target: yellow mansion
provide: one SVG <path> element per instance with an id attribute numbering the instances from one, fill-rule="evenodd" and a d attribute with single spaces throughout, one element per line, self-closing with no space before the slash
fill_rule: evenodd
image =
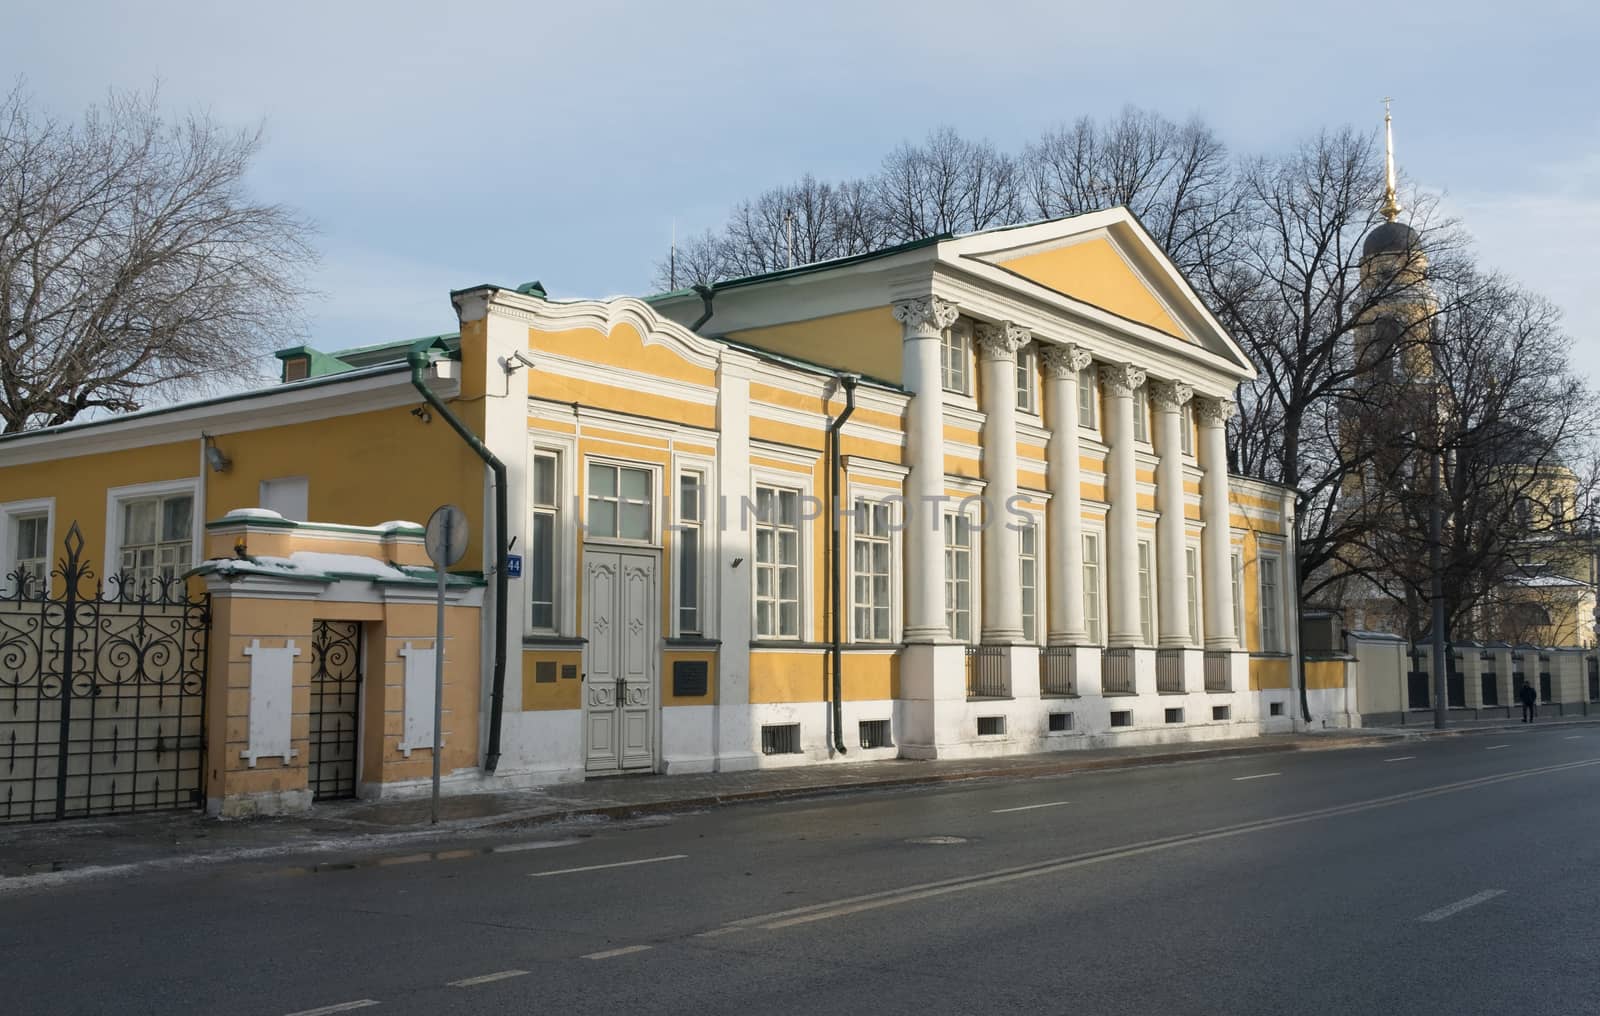
<path id="1" fill-rule="evenodd" d="M 15 605 L 37 596 L 74 524 L 87 560 L 136 589 L 185 574 L 207 629 L 194 654 L 202 734 L 190 746 L 196 776 L 178 789 L 229 813 L 294 809 L 326 797 L 403 793 L 422 785 L 432 754 L 433 587 L 417 524 L 447 501 L 465 509 L 474 539 L 451 584 L 442 734 L 449 785 L 528 784 L 623 772 L 679 772 L 892 757 L 939 758 L 1246 735 L 1301 723 L 1291 491 L 1227 473 L 1226 422 L 1251 364 L 1131 215 L 1113 211 L 919 243 L 641 300 L 552 301 L 538 285 L 454 291 L 460 333 L 333 354 L 302 347 L 281 352 L 283 384 L 265 390 L 0 438 L 0 551 Z M 1342 670 L 1308 667 L 1305 694 L 1315 726 L 1350 722 Z M 98 690 L 89 711 L 103 726 L 112 708 Z M 148 714 L 127 728 L 150 741 Z"/>

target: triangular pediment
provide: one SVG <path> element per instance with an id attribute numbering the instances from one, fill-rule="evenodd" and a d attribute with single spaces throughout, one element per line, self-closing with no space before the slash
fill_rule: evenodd
<path id="1" fill-rule="evenodd" d="M 1144 324 L 1177 338 L 1194 341 L 1147 279 L 1137 272 L 1107 235 L 1091 235 L 1048 249 L 992 259 L 991 263 L 1062 294 L 1109 311 L 1121 317 Z"/>

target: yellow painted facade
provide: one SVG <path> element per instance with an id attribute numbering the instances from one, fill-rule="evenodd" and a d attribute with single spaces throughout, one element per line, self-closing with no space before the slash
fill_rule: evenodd
<path id="1" fill-rule="evenodd" d="M 1056 291 L 1157 329 L 1176 338 L 1184 338 L 1185 332 L 1107 239 L 1097 238 L 998 262 L 1006 269 Z"/>

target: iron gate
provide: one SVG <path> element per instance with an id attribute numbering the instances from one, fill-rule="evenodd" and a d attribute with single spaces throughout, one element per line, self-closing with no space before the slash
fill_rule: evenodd
<path id="1" fill-rule="evenodd" d="M 310 734 L 310 768 L 308 778 L 316 801 L 356 797 L 361 665 L 360 623 L 356 622 L 316 620 L 313 629 Z"/>
<path id="2" fill-rule="evenodd" d="M 0 725 L 0 822 L 53 820 L 200 806 L 204 799 L 204 698 L 210 623 L 209 597 L 189 598 L 183 577 L 137 581 L 126 575 L 111 578 L 111 592 L 95 582 L 93 596 L 84 590 L 94 579 L 76 523 L 64 541 L 65 554 L 51 575 L 60 581 L 61 596 L 51 596 L 50 582 L 17 570 L 0 587 Z"/>

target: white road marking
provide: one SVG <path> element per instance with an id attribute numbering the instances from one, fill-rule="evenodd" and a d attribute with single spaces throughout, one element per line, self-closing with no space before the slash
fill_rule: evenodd
<path id="1" fill-rule="evenodd" d="M 1488 751 L 1497 750 L 1509 747 L 1509 744 L 1502 744 L 1485 747 L 1485 750 Z"/>
<path id="2" fill-rule="evenodd" d="M 1537 776 L 1600 766 L 1600 757 L 1448 783 L 1412 791 L 1288 815 L 1129 844 L 1120 847 L 938 881 L 905 886 L 731 921 L 723 927 L 776 930 L 959 892 L 982 889 L 1079 868 L 1338 817 Z"/>
<path id="3" fill-rule="evenodd" d="M 1577 739 L 1581 739 L 1584 735 L 1569 735 L 1564 737 L 1564 739 L 1571 740 Z"/>
<path id="4" fill-rule="evenodd" d="M 1416 758 L 1415 756 L 1403 756 L 1399 757 L 1395 757 L 1382 760 L 1388 762 L 1394 762 L 1412 760 Z"/>
<path id="5" fill-rule="evenodd" d="M 1234 782 L 1253 780 L 1264 778 L 1279 776 L 1282 772 L 1272 772 L 1232 778 Z"/>
<path id="6" fill-rule="evenodd" d="M 357 1000 L 304 1010 L 288 1014 L 286 1016 L 323 1016 L 374 1006 L 379 1004 L 378 1000 L 368 999 Z"/>
<path id="7" fill-rule="evenodd" d="M 575 845 L 584 841 L 577 839 L 563 839 L 561 840 L 540 841 L 502 845 L 492 848 L 492 853 L 509 853 L 556 848 Z"/>
<path id="8" fill-rule="evenodd" d="M 528 971 L 517 969 L 510 969 L 446 983 L 450 987 L 468 987 L 480 985 L 527 975 Z"/>
<path id="9" fill-rule="evenodd" d="M 1503 894 L 1506 890 L 1496 889 L 1485 890 L 1463 899 L 1425 914 L 1417 919 L 1421 922 L 1438 922 L 1464 910 L 1487 901 Z"/>
<path id="10" fill-rule="evenodd" d="M 601 960 L 650 950 L 653 946 L 645 945 L 635 945 L 583 955 L 581 958 L 592 960 Z"/>
<path id="11" fill-rule="evenodd" d="M 658 857 L 570 868 L 534 873 L 530 873 L 530 877 L 545 877 L 655 863 L 684 859 L 689 855 L 678 854 Z"/>
<path id="12" fill-rule="evenodd" d="M 1067 801 L 1052 802 L 992 810 L 992 814 L 1001 814 L 1056 807 L 1072 803 Z"/>
<path id="13" fill-rule="evenodd" d="M 728 926 L 697 933 L 695 937 L 714 938 L 749 930 L 747 928 L 738 926 Z"/>

